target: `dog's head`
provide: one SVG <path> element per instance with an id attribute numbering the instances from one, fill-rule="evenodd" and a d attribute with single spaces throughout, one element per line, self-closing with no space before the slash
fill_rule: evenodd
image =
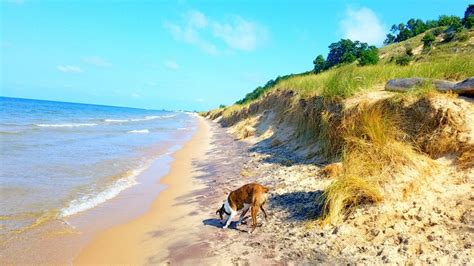
<path id="1" fill-rule="evenodd" d="M 223 217 L 225 213 L 225 208 L 223 203 L 222 206 L 216 211 L 216 215 L 217 214 L 219 215 L 221 220 L 223 220 Z"/>

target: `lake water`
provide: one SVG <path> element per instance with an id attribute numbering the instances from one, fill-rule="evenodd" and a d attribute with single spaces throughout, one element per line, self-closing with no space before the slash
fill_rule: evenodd
<path id="1" fill-rule="evenodd" d="M 166 152 L 168 146 L 171 150 L 181 140 L 188 139 L 195 130 L 195 121 L 191 114 L 186 113 L 69 103 L 0 97 L 1 115 L 0 120 L 0 231 L 2 235 L 21 232 L 51 219 L 59 219 L 73 215 L 95 207 L 115 197 L 122 191 L 136 184 L 138 175 L 147 168 L 154 159 Z"/>

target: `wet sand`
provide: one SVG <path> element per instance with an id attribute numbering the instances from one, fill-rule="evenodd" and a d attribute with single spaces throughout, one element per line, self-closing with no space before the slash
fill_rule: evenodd
<path id="1" fill-rule="evenodd" d="M 113 227 L 97 234 L 93 239 L 74 260 L 74 264 L 103 263 L 138 264 L 164 262 L 169 256 L 169 251 L 173 245 L 180 245 L 178 240 L 182 239 L 191 242 L 198 233 L 202 221 L 196 213 L 199 209 L 196 192 L 205 187 L 204 183 L 195 178 L 201 174 L 200 170 L 194 163 L 199 160 L 203 160 L 209 148 L 211 133 L 207 122 L 203 118 L 199 118 L 198 129 L 192 139 L 173 155 L 175 160 L 171 163 L 170 172 L 159 181 L 166 187 L 158 196 L 148 211 L 133 221 Z"/>

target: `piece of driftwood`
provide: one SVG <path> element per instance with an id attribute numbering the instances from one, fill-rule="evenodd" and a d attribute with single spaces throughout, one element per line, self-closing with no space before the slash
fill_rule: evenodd
<path id="1" fill-rule="evenodd" d="M 457 94 L 461 95 L 470 96 L 474 96 L 474 78 L 469 78 L 461 82 L 457 83 L 443 80 L 424 78 L 402 78 L 398 79 L 392 79 L 387 82 L 385 86 L 385 90 L 392 91 L 401 92 L 405 92 L 409 91 L 414 88 L 422 86 L 426 84 L 432 84 L 438 91 L 445 92 L 451 91 Z"/>

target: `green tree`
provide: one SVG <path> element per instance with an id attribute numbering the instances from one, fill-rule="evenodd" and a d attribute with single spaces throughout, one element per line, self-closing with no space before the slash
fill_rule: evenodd
<path id="1" fill-rule="evenodd" d="M 319 73 L 325 70 L 326 65 L 326 61 L 323 56 L 324 55 L 318 55 L 313 62 L 314 66 L 314 71 L 315 73 Z"/>
<path id="2" fill-rule="evenodd" d="M 470 15 L 463 19 L 463 24 L 465 28 L 470 29 L 474 27 L 474 15 Z"/>
<path id="3" fill-rule="evenodd" d="M 427 20 L 425 24 L 426 24 L 427 29 L 436 28 L 434 27 L 439 27 L 439 24 L 437 20 Z"/>
<path id="4" fill-rule="evenodd" d="M 465 28 L 469 29 L 473 27 L 474 27 L 474 4 L 470 4 L 465 11 L 463 20 L 462 22 Z"/>
<path id="5" fill-rule="evenodd" d="M 379 60 L 378 50 L 375 46 L 371 46 L 366 49 L 360 52 L 359 64 L 362 66 L 367 65 L 373 65 L 377 64 Z"/>
<path id="6" fill-rule="evenodd" d="M 440 17 L 439 15 L 438 24 L 440 26 L 449 26 L 462 23 L 460 17 L 455 16 L 441 15 Z"/>
<path id="7" fill-rule="evenodd" d="M 419 19 L 410 19 L 407 23 L 407 27 L 411 32 L 413 37 L 414 36 L 415 36 L 426 31 L 428 29 L 426 25 L 426 23 Z"/>
<path id="8" fill-rule="evenodd" d="M 462 23 L 461 18 L 456 16 L 451 16 L 443 15 L 439 17 L 438 22 L 439 26 L 447 26 L 452 29 L 458 32 L 459 31 L 462 29 Z"/>
<path id="9" fill-rule="evenodd" d="M 384 44 L 387 45 L 394 43 L 396 39 L 396 36 L 390 33 L 386 35 L 386 39 L 384 40 Z"/>
<path id="10" fill-rule="evenodd" d="M 343 63 L 349 63 L 353 62 L 357 60 L 358 50 L 360 45 L 359 41 L 354 42 L 349 39 L 341 39 L 340 41 L 333 43 L 329 47 L 330 51 L 327 57 L 326 69 L 336 65 Z"/>
<path id="11" fill-rule="evenodd" d="M 366 43 L 358 41 L 353 41 L 349 39 L 342 39 L 339 41 L 331 44 L 329 47 L 330 50 L 325 63 L 325 69 L 341 64 L 356 62 L 354 61 L 358 60 L 361 65 L 372 64 L 376 64 L 378 61 L 378 49 L 374 46 L 370 46 Z"/>
<path id="12" fill-rule="evenodd" d="M 433 43 L 435 40 L 435 36 L 433 34 L 429 33 L 427 33 L 422 39 L 423 43 L 425 48 L 427 48 L 431 47 Z"/>

